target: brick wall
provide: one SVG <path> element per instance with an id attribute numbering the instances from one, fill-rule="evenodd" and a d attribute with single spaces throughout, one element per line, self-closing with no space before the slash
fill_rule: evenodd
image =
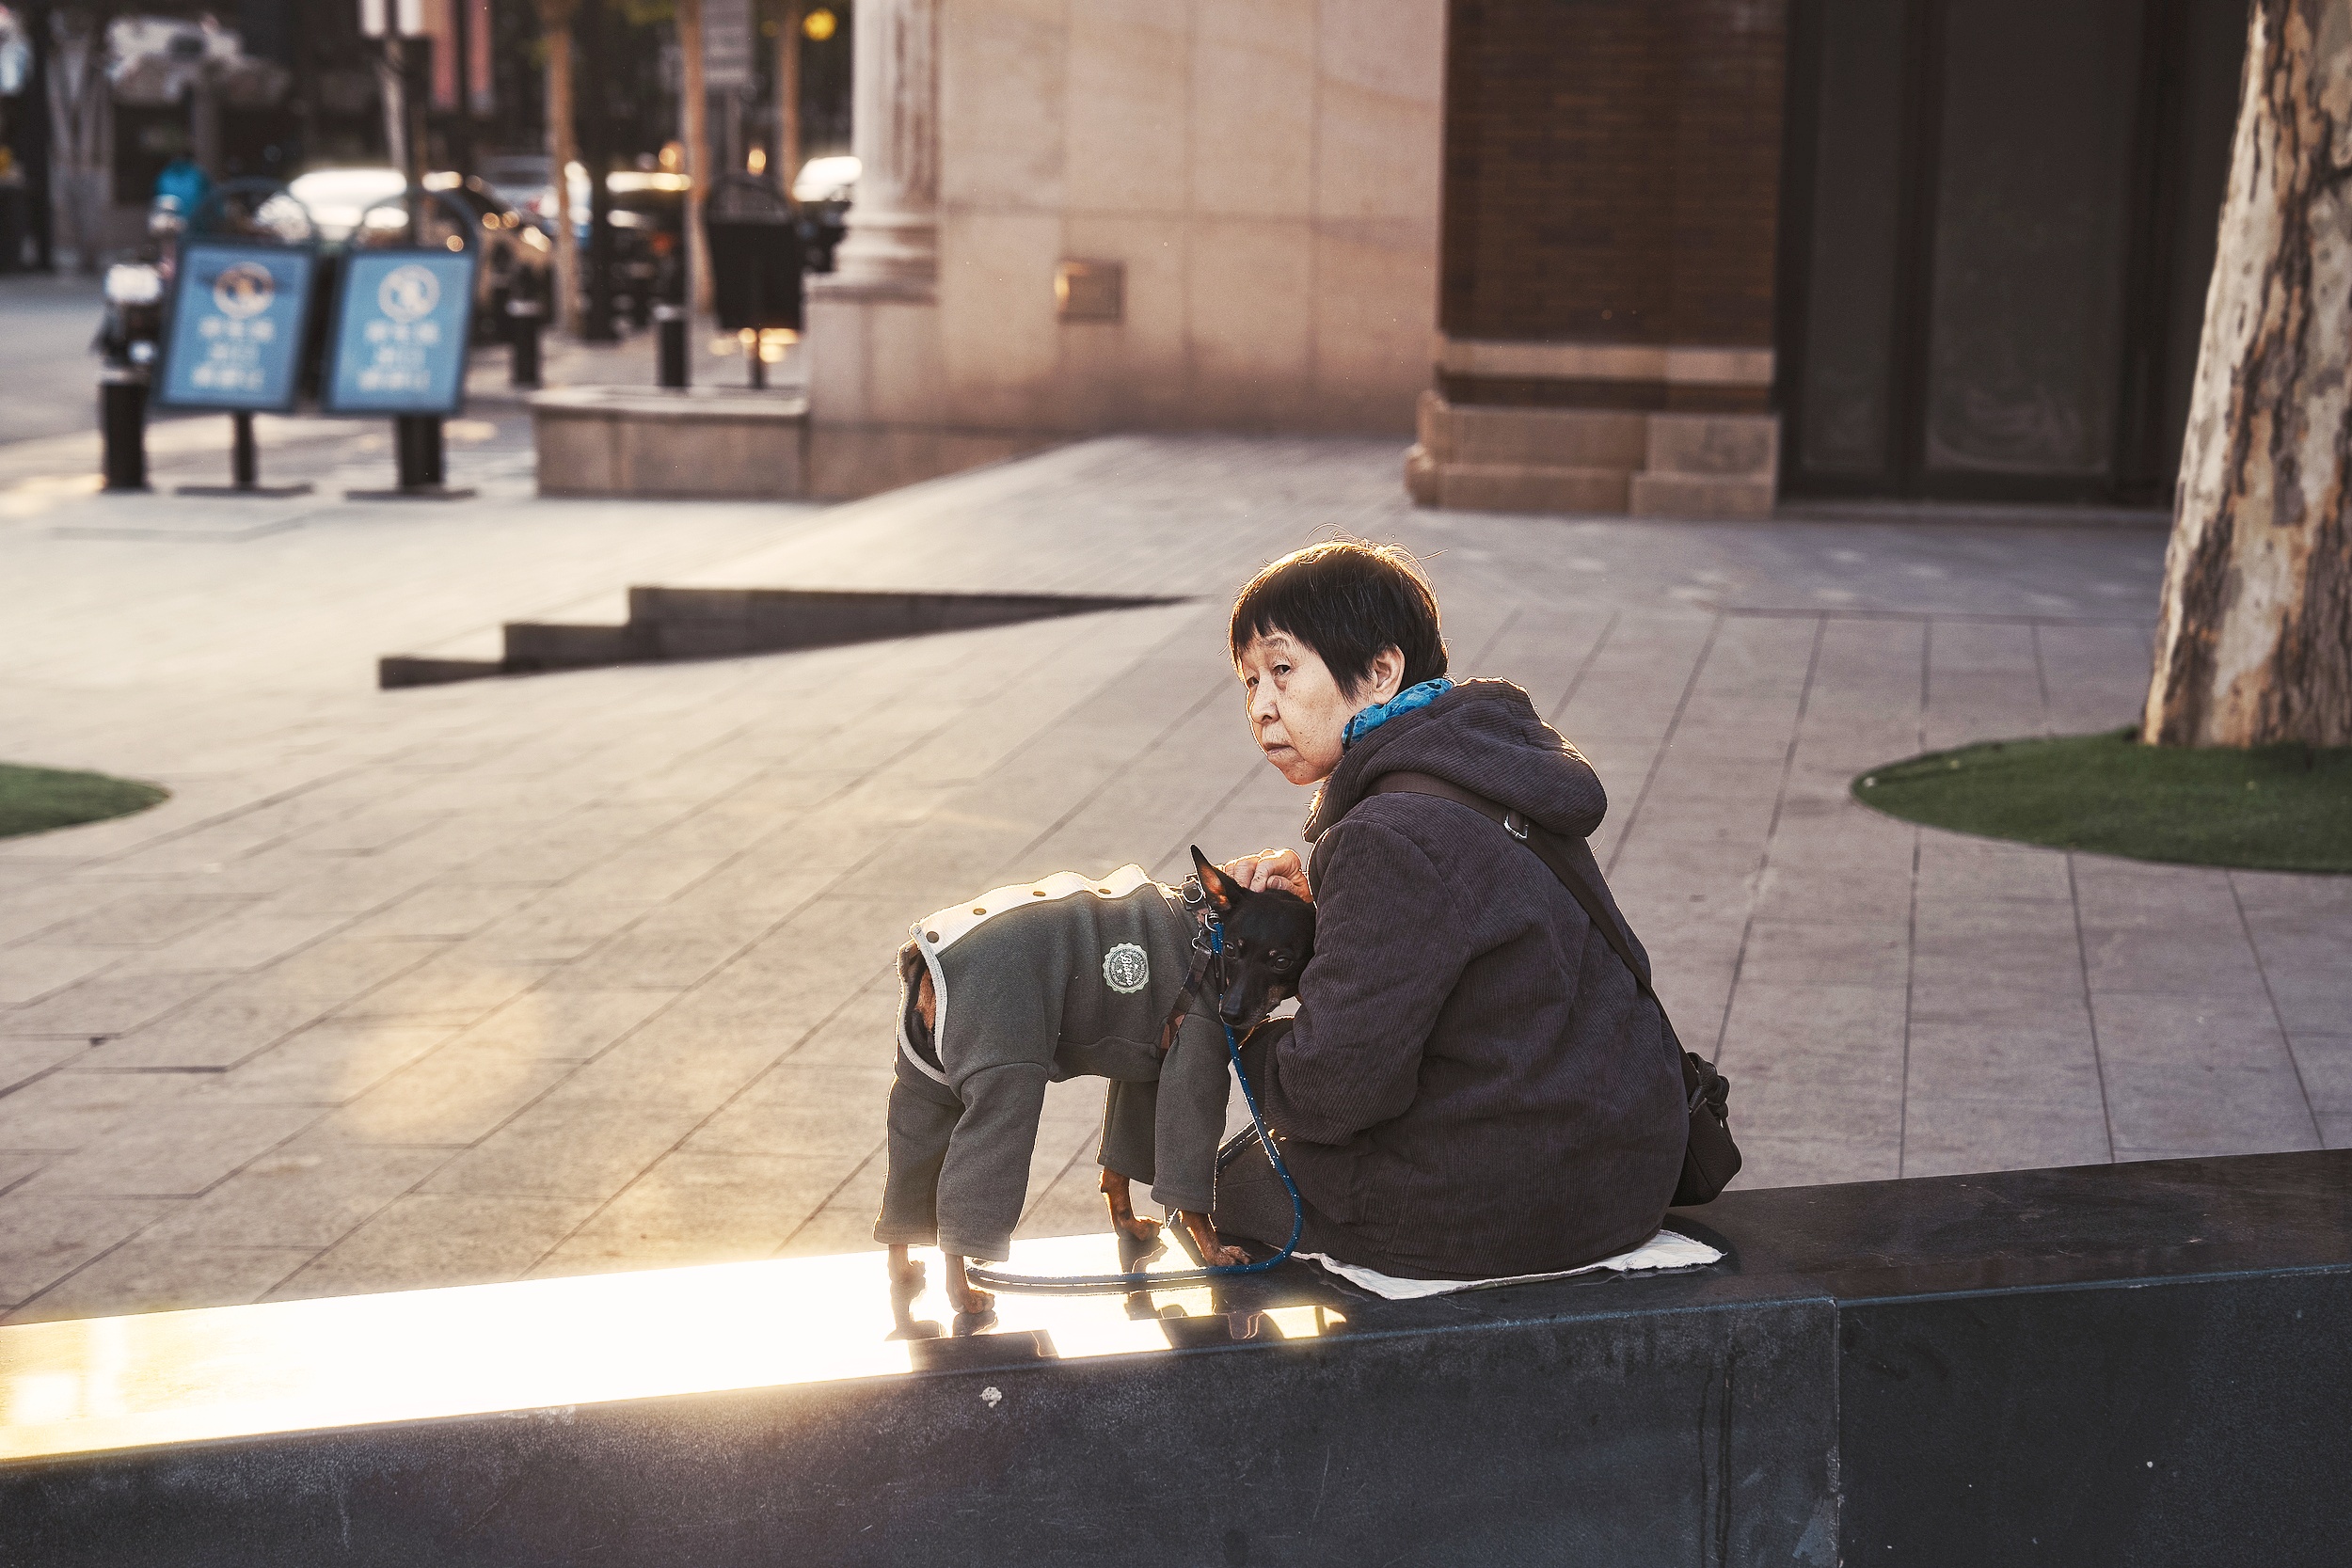
<path id="1" fill-rule="evenodd" d="M 1439 321 L 1446 333 L 1462 338 L 1770 347 L 1772 341 L 1786 0 L 1451 0 Z"/>

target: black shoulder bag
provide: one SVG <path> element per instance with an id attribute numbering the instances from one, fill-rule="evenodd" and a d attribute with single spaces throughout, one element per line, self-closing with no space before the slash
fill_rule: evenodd
<path id="1" fill-rule="evenodd" d="M 1641 993 L 1657 1006 L 1668 1042 L 1681 1057 L 1690 1128 L 1681 1174 L 1671 1203 L 1684 1208 L 1711 1201 L 1740 1170 L 1742 1159 L 1727 1125 L 1728 1081 L 1694 1053 L 1685 1052 L 1654 990 L 1646 965 L 1638 961 L 1628 937 L 1600 894 L 1597 865 L 1584 841 L 1565 839 L 1481 796 L 1431 774 L 1397 770 L 1381 775 L 1369 787 L 1366 794 L 1412 793 L 1430 795 L 1465 805 L 1492 820 L 1534 851 L 1585 911 L 1592 924 L 1634 977 Z"/>

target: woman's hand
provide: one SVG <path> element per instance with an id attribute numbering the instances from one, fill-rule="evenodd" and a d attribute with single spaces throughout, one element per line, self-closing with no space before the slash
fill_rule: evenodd
<path id="1" fill-rule="evenodd" d="M 1254 893 L 1273 889 L 1290 892 L 1311 903 L 1313 897 L 1305 865 L 1295 851 L 1283 848 L 1263 850 L 1254 855 L 1225 863 L 1219 868 Z"/>

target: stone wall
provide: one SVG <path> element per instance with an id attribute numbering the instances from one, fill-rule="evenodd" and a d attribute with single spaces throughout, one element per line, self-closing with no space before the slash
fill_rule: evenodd
<path id="1" fill-rule="evenodd" d="M 812 416 L 821 427 L 866 430 L 904 453 L 910 429 L 972 437 L 1125 428 L 1397 432 L 1412 429 L 1415 395 L 1428 385 L 1436 317 L 1445 0 L 869 0 L 858 8 L 858 148 L 869 169 L 838 274 L 813 286 L 809 320 Z M 1062 319 L 1056 273 L 1065 262 L 1117 262 L 1122 275 L 1117 321 Z"/>

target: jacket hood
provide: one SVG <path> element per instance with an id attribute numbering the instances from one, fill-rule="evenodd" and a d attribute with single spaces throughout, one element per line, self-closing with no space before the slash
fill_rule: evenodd
<path id="1" fill-rule="evenodd" d="M 1480 679 L 1462 682 L 1425 707 L 1389 720 L 1350 747 L 1318 793 L 1303 833 L 1311 844 L 1356 804 L 1384 772 L 1417 771 L 1431 774 L 1516 811 L 1548 831 L 1579 838 L 1590 836 L 1606 815 L 1606 794 L 1590 764 L 1538 716 L 1525 691 L 1506 680 Z"/>

